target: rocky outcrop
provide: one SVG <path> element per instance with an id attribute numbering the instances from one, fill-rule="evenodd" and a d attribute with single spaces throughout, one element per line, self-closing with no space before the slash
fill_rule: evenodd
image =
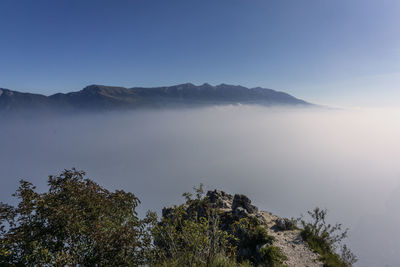
<path id="1" fill-rule="evenodd" d="M 209 201 L 217 208 L 225 210 L 230 210 L 235 218 L 242 218 L 247 217 L 251 215 L 256 215 L 258 212 L 258 208 L 251 204 L 251 200 L 247 196 L 240 194 L 236 194 L 233 196 L 223 191 L 217 190 L 212 191 L 208 191 L 206 195 Z"/>
<path id="2" fill-rule="evenodd" d="M 251 201 L 247 196 L 240 194 L 232 195 L 220 190 L 215 190 L 206 192 L 206 197 L 201 200 L 197 201 L 188 202 L 183 205 L 188 217 L 195 215 L 198 217 L 206 216 L 209 212 L 211 207 L 219 210 L 220 218 L 219 220 L 221 229 L 235 235 L 233 224 L 243 219 L 247 219 L 253 222 L 252 227 L 257 227 L 261 226 L 272 239 L 269 238 L 258 240 L 254 247 L 244 246 L 238 248 L 238 257 L 250 258 L 257 262 L 264 249 L 271 245 L 279 248 L 287 258 L 284 263 L 288 266 L 311 267 L 319 267 L 324 265 L 318 260 L 319 256 L 309 248 L 307 244 L 301 238 L 300 231 L 296 227 L 296 222 L 286 218 L 281 218 L 264 211 L 260 211 L 256 206 L 252 205 Z M 167 207 L 162 210 L 162 218 L 171 218 L 174 214 L 175 207 Z M 236 236 L 240 241 L 249 229 L 248 229 Z M 243 242 L 248 244 L 248 241 Z"/>
<path id="3" fill-rule="evenodd" d="M 258 208 L 253 205 L 251 205 L 251 201 L 248 197 L 244 195 L 236 194 L 234 197 L 232 205 L 233 216 L 238 219 L 243 218 L 249 217 L 251 215 L 256 215 L 258 212 Z"/>
<path id="4" fill-rule="evenodd" d="M 209 201 L 215 205 L 215 207 L 222 209 L 230 209 L 232 208 L 233 200 L 233 196 L 224 192 L 225 191 L 218 190 L 214 190 L 212 191 L 208 191 L 206 195 L 208 197 Z"/>
<path id="5" fill-rule="evenodd" d="M 287 218 L 277 218 L 275 222 L 278 229 L 282 231 L 290 230 L 294 230 L 295 228 L 295 223 L 294 221 Z"/>

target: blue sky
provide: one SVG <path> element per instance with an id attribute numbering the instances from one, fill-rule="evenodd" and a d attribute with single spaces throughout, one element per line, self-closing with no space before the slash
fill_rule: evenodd
<path id="1" fill-rule="evenodd" d="M 267 87 L 288 92 L 302 98 L 319 103 L 343 106 L 400 106 L 400 0 L 272 0 L 199 0 L 81 1 L 70 0 L 66 1 L 29 1 L 1 0 L 0 7 L 0 87 L 46 94 L 79 90 L 89 84 L 100 84 L 128 86 L 152 86 L 169 85 L 187 82 L 198 84 L 206 82 L 213 84 L 225 83 Z"/>

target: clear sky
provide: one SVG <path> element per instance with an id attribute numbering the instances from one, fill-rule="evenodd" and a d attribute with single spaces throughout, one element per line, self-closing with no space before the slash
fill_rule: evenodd
<path id="1" fill-rule="evenodd" d="M 238 84 L 251 87 L 260 86 L 285 91 L 301 98 L 318 103 L 342 106 L 400 106 L 400 0 L 175 0 L 137 0 L 126 1 L 94 0 L 36 1 L 0 0 L 0 87 L 46 94 L 79 90 L 89 84 L 121 85 L 126 87 L 171 85 L 185 82 L 217 84 L 221 83 Z"/>

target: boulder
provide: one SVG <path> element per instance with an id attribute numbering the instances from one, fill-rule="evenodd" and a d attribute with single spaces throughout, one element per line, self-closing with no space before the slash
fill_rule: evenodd
<path id="1" fill-rule="evenodd" d="M 232 209 L 235 214 L 235 210 L 240 207 L 244 209 L 250 214 L 254 214 L 258 212 L 258 208 L 256 206 L 252 205 L 251 206 L 251 201 L 247 196 L 240 194 L 235 194 L 234 199 L 233 197 Z"/>
<path id="2" fill-rule="evenodd" d="M 210 203 L 214 204 L 217 208 L 226 209 L 231 209 L 232 207 L 233 196 L 220 190 L 212 190 L 214 191 L 209 191 L 207 192 L 207 196 L 210 202 Z"/>
<path id="3" fill-rule="evenodd" d="M 233 212 L 233 214 L 232 212 L 234 218 L 238 220 L 240 220 L 240 219 L 249 217 L 249 213 L 243 208 L 241 207 L 237 207 Z"/>
<path id="4" fill-rule="evenodd" d="M 282 231 L 289 230 L 293 230 L 295 226 L 295 222 L 292 220 L 285 218 L 278 218 L 276 221 L 276 225 L 278 229 Z"/>

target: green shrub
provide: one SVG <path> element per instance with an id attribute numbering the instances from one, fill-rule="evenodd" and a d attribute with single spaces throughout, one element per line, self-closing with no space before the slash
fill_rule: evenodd
<path id="1" fill-rule="evenodd" d="M 27 265 L 31 266 L 50 265 L 80 265 L 85 266 L 102 265 L 136 265 L 145 263 L 143 256 L 148 248 L 149 233 L 143 230 L 144 223 L 137 217 L 135 209 L 140 201 L 131 193 L 120 191 L 110 192 L 92 181 L 84 178 L 85 173 L 73 169 L 64 171 L 58 176 L 50 176 L 48 180 L 49 190 L 44 193 L 37 193 L 34 186 L 26 181 L 20 181 L 20 186 L 14 195 L 19 201 L 17 208 L 1 202 L 0 209 L 0 265 Z"/>
<path id="2" fill-rule="evenodd" d="M 283 264 L 286 259 L 287 261 L 287 258 L 278 247 L 274 246 L 268 246 L 261 249 L 260 252 L 262 256 L 263 262 L 267 263 L 265 264 L 266 266 L 275 267 L 280 267 L 287 266 Z"/>
<path id="3" fill-rule="evenodd" d="M 200 266 L 205 263 L 208 266 L 214 266 L 218 263 L 221 266 L 232 266 L 232 262 L 236 262 L 236 260 L 242 264 L 251 264 L 255 266 L 262 264 L 266 266 L 273 266 L 268 264 L 270 260 L 279 259 L 271 252 L 270 258 L 266 253 L 264 258 L 259 249 L 264 245 L 269 245 L 273 243 L 274 238 L 268 235 L 266 228 L 259 219 L 254 216 L 250 216 L 239 220 L 233 217 L 231 212 L 222 212 L 217 208 L 215 208 L 203 194 L 202 185 L 195 189 L 195 194 L 187 193 L 183 195 L 186 200 L 185 204 L 168 209 L 164 214 L 159 225 L 154 228 L 153 233 L 156 246 L 159 250 L 160 258 L 165 261 L 170 261 L 176 259 L 173 262 L 179 265 L 194 266 Z"/>
<path id="4" fill-rule="evenodd" d="M 196 190 L 196 198 L 192 200 L 192 195 L 188 193 L 183 194 L 187 201 L 184 205 L 176 206 L 170 210 L 168 216 L 164 216 L 159 224 L 154 227 L 152 231 L 158 255 L 159 262 L 172 262 L 180 266 L 210 266 L 218 258 L 228 258 L 234 254 L 234 248 L 231 241 L 236 239 L 225 231 L 221 230 L 219 226 L 220 220 L 217 210 L 210 207 L 204 198 L 202 190 L 202 186 Z"/>
<path id="5" fill-rule="evenodd" d="M 345 267 L 352 266 L 357 260 L 354 254 L 348 249 L 345 244 L 342 248 L 342 258 L 337 254 L 336 250 L 341 241 L 346 238 L 348 229 L 342 230 L 342 225 L 340 224 L 331 225 L 326 223 L 327 210 L 322 210 L 318 207 L 308 213 L 311 218 L 311 222 L 307 222 L 303 220 L 300 220 L 303 228 L 301 235 L 311 248 L 321 256 L 320 258 L 326 267 Z"/>
<path id="6" fill-rule="evenodd" d="M 218 255 L 211 266 L 216 267 L 251 267 L 253 266 L 250 262 L 246 261 L 240 262 L 242 263 L 237 262 L 235 258 L 229 257 L 222 255 Z"/>
<path id="7" fill-rule="evenodd" d="M 249 262 L 245 261 L 240 263 L 235 260 L 235 259 L 231 257 L 227 257 L 226 255 L 217 255 L 214 260 L 215 261 L 211 262 L 209 266 L 216 267 L 253 267 L 253 265 Z M 151 266 L 160 267 L 177 267 L 186 266 L 181 264 L 181 262 L 171 259 L 167 259 L 162 262 L 158 264 L 151 265 Z M 207 267 L 207 265 L 203 263 L 195 263 L 191 266 L 196 267 Z"/>
<path id="8" fill-rule="evenodd" d="M 247 218 L 243 218 L 238 221 L 234 222 L 232 226 L 234 236 L 238 239 L 237 248 L 237 255 L 239 261 L 248 260 L 254 264 L 258 264 L 264 261 L 259 251 L 260 247 L 266 244 L 269 245 L 274 241 L 273 237 L 268 235 L 266 228 L 261 223 L 257 218 L 253 217 L 249 217 Z"/>

